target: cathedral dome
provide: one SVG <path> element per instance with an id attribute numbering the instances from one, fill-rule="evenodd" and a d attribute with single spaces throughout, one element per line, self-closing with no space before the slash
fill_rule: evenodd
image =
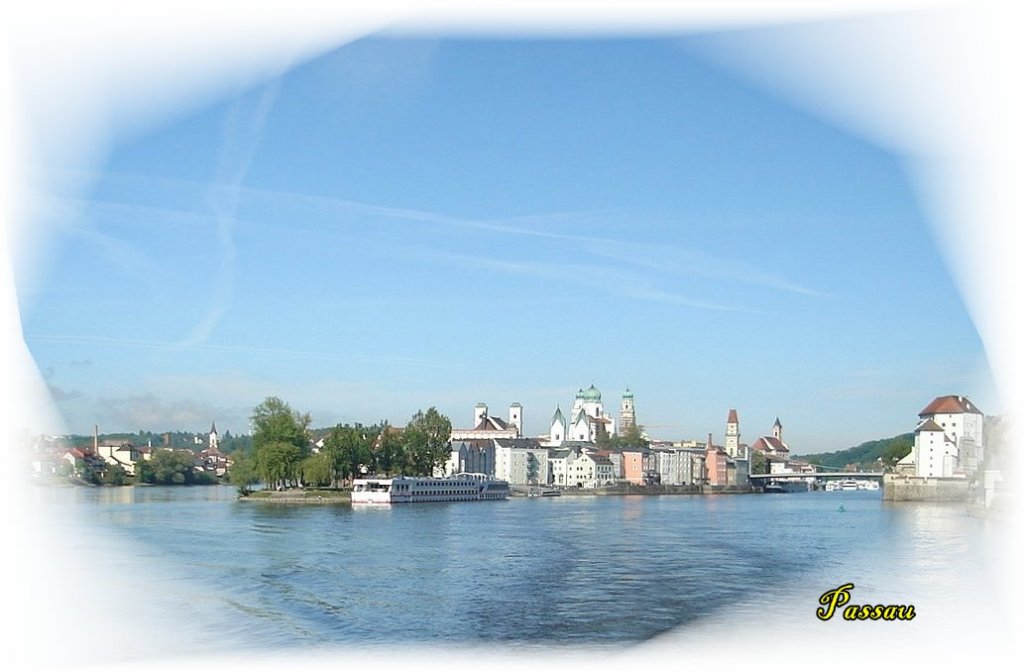
<path id="1" fill-rule="evenodd" d="M 623 399 L 633 399 L 634 397 L 633 393 L 627 388 L 623 395 Z"/>
<path id="2" fill-rule="evenodd" d="M 582 392 L 582 398 L 586 401 L 590 401 L 597 402 L 601 401 L 601 394 L 597 388 L 592 384 L 588 389 Z"/>

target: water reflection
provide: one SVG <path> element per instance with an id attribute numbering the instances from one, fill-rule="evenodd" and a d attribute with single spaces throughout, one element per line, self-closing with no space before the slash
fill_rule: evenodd
<path id="1" fill-rule="evenodd" d="M 998 578 L 988 569 L 998 531 L 954 508 L 884 503 L 877 493 L 794 493 L 782 496 L 533 498 L 503 502 L 373 507 L 279 505 L 237 501 L 232 488 L 76 488 L 38 495 L 70 534 L 61 543 L 77 557 L 110 552 L 97 566 L 146 597 L 143 607 L 159 606 L 161 625 L 175 632 L 179 618 L 202 631 L 231 633 L 223 645 L 235 650 L 401 642 L 490 642 L 576 646 L 632 645 L 676 632 L 699 632 L 749 615 L 787 630 L 815 627 L 813 611 L 820 593 L 848 581 L 856 584 L 859 597 L 917 603 L 932 622 L 959 618 L 948 605 L 980 609 L 998 588 Z M 180 595 L 185 585 L 192 600 L 201 594 L 205 609 L 180 608 L 169 596 Z M 81 533 L 88 529 L 90 544 L 81 544 Z"/>

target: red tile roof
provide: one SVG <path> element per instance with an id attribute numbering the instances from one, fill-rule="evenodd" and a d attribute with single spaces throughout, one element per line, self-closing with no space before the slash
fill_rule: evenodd
<path id="1" fill-rule="evenodd" d="M 776 453 L 789 451 L 788 447 L 780 440 L 773 436 L 761 436 L 754 443 L 752 447 L 755 450 L 763 452 L 771 452 Z"/>
<path id="2" fill-rule="evenodd" d="M 919 417 L 932 416 L 938 414 L 973 413 L 981 414 L 982 412 L 969 401 L 966 397 L 957 395 L 950 395 L 939 397 L 934 400 L 924 409 L 919 413 Z"/>

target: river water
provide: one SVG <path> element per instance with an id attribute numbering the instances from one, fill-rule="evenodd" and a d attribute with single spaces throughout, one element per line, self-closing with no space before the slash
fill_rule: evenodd
<path id="1" fill-rule="evenodd" d="M 804 655 L 836 664 L 908 650 L 919 656 L 949 647 L 952 655 L 976 656 L 1001 647 L 1013 605 L 1006 598 L 1005 551 L 1011 532 L 1005 523 L 968 516 L 962 505 L 883 503 L 879 491 L 791 493 L 770 495 L 569 497 L 364 508 L 341 505 L 287 505 L 237 501 L 233 488 L 217 487 L 31 488 L 29 499 L 39 517 L 35 538 L 46 540 L 35 566 L 47 568 L 46 627 L 62 629 L 62 647 L 37 646 L 38 662 L 100 665 L 210 660 L 242 658 L 250 662 L 287 659 L 292 667 L 303 657 L 374 656 L 372 666 L 410 657 L 410 670 L 454 651 L 482 651 L 533 665 L 582 655 L 590 668 L 636 660 L 679 661 L 681 656 L 781 668 Z M 821 593 L 853 582 L 852 603 L 915 605 L 915 620 L 907 622 L 823 622 L 815 614 Z"/>

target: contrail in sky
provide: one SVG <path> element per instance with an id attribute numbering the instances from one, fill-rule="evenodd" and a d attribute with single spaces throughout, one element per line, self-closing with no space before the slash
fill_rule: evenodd
<path id="1" fill-rule="evenodd" d="M 234 231 L 239 203 L 243 192 L 242 186 L 260 144 L 268 117 L 278 94 L 279 84 L 275 81 L 261 89 L 258 93 L 240 98 L 229 110 L 225 119 L 216 180 L 209 190 L 209 203 L 216 220 L 217 235 L 223 250 L 220 267 L 210 292 L 210 305 L 205 313 L 178 346 L 183 347 L 199 344 L 206 340 L 226 310 L 233 295 L 235 254 Z"/>

